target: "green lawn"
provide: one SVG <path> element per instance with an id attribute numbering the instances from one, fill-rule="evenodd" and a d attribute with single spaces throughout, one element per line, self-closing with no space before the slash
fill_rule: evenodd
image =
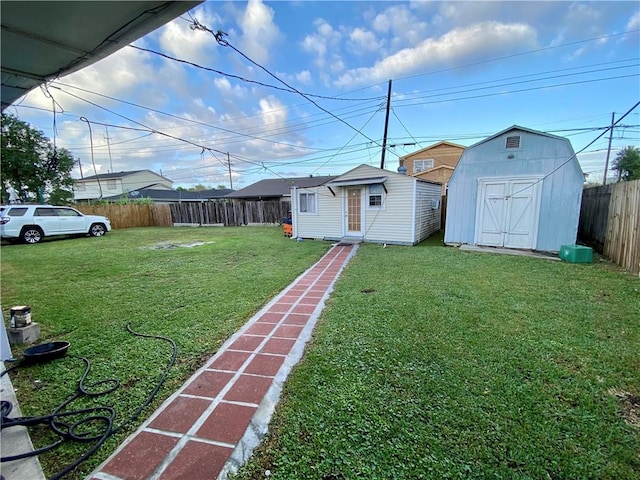
<path id="1" fill-rule="evenodd" d="M 350 479 L 486 478 L 525 479 L 640 479 L 640 280 L 603 264 L 583 265 L 530 258 L 465 252 L 441 246 L 437 237 L 414 248 L 364 245 L 342 275 L 302 360 L 288 379 L 266 439 L 237 478 L 263 480 L 268 469 L 272 480 L 291 479 L 345 480 Z"/>
<path id="2" fill-rule="evenodd" d="M 284 237 L 281 228 L 271 227 L 215 228 L 143 228 L 113 231 L 101 238 L 77 238 L 47 241 L 36 245 L 3 245 L 1 249 L 1 288 L 3 312 L 7 321 L 9 308 L 15 305 L 31 305 L 33 320 L 41 325 L 41 341 L 64 340 L 71 342 L 68 356 L 47 364 L 20 368 L 10 373 L 24 416 L 46 415 L 75 392 L 84 369 L 83 356 L 93 364 L 87 383 L 109 378 L 117 378 L 122 386 L 115 392 L 92 399 L 83 398 L 72 403 L 71 409 L 100 405 L 115 406 L 117 426 L 141 405 L 156 385 L 170 360 L 172 351 L 168 342 L 134 336 L 126 331 L 127 322 L 137 332 L 171 337 L 178 346 L 177 362 L 157 398 L 128 429 L 113 437 L 69 478 L 82 478 L 107 457 L 124 438 L 207 359 L 213 355 L 222 343 L 268 301 L 323 255 L 330 245 L 322 242 L 296 242 Z M 39 457 L 48 476 L 52 475 L 87 450 L 88 444 L 66 443 L 57 449 Z M 45 429 L 33 428 L 31 437 L 39 448 L 52 439 Z M 195 242 L 205 243 L 191 248 L 173 246 Z M 103 390 L 112 384 L 91 387 L 91 392 Z M 13 347 L 14 356 L 20 358 L 22 349 Z"/>

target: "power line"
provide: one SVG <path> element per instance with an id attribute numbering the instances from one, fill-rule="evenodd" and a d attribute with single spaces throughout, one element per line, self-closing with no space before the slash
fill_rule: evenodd
<path id="1" fill-rule="evenodd" d="M 222 76 L 233 78 L 244 82 L 251 83 L 289 93 L 302 93 L 292 88 L 284 88 L 268 84 L 255 80 L 248 79 L 240 76 L 224 72 L 211 68 L 200 65 L 196 63 L 181 59 L 150 49 L 140 47 L 130 44 L 129 47 L 157 55 L 180 63 L 187 64 L 196 68 L 211 72 L 216 73 Z M 353 98 L 341 98 L 337 96 L 327 96 L 308 93 L 304 93 L 304 97 L 310 97 L 327 100 L 346 101 L 363 101 L 374 100 L 378 101 L 385 97 Z"/>
<path id="2" fill-rule="evenodd" d="M 259 68 L 278 81 L 300 95 L 319 109 L 323 111 L 369 140 L 381 146 L 379 143 L 369 137 L 361 131 L 357 129 L 347 122 L 321 106 L 311 98 L 286 82 L 273 73 L 265 67 L 250 58 L 234 46 L 229 42 L 223 38 L 226 34 L 220 30 L 214 33 L 211 29 L 203 25 L 194 18 L 193 28 L 211 33 L 214 37 L 219 45 L 231 48 L 232 49 L 252 64 Z"/>

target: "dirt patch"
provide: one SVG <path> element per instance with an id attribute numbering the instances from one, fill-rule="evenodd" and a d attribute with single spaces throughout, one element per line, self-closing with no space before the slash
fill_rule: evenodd
<path id="1" fill-rule="evenodd" d="M 622 407 L 622 415 L 626 423 L 636 428 L 640 428 L 640 396 L 634 395 L 628 392 L 620 390 L 611 387 L 608 391 L 609 394 L 616 397 Z"/>
<path id="2" fill-rule="evenodd" d="M 199 246 L 215 243 L 213 242 L 206 242 L 180 243 L 162 242 L 155 245 L 148 247 L 142 247 L 144 248 L 154 250 L 170 250 L 178 248 L 193 248 Z"/>

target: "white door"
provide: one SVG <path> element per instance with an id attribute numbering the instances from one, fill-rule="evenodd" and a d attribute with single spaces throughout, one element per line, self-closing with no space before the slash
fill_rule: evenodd
<path id="1" fill-rule="evenodd" d="M 362 188 L 346 188 L 346 194 L 344 206 L 346 236 L 355 236 L 359 237 L 363 235 L 363 223 L 362 216 L 363 212 L 362 205 Z"/>
<path id="2" fill-rule="evenodd" d="M 540 177 L 520 178 L 479 179 L 476 225 L 476 243 L 480 245 L 526 249 L 535 249 L 536 244 L 540 203 L 540 197 L 542 181 Z"/>

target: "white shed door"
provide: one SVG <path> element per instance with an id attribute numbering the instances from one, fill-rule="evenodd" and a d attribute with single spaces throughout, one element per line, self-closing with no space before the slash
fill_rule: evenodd
<path id="1" fill-rule="evenodd" d="M 541 183 L 540 178 L 514 178 L 508 179 L 479 179 L 478 199 L 476 223 L 476 244 L 501 247 L 527 249 L 534 249 L 536 242 L 540 201 Z"/>

